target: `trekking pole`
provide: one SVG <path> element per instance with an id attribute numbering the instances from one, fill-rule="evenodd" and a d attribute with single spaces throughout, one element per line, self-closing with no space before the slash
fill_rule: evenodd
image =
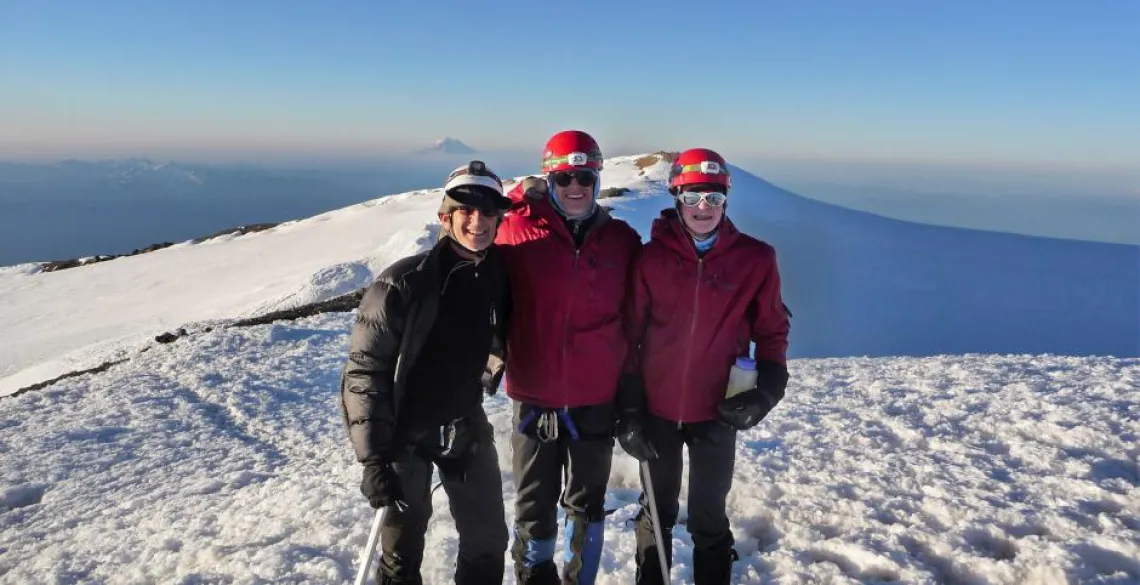
<path id="1" fill-rule="evenodd" d="M 364 585 L 367 579 L 368 572 L 371 561 L 379 540 L 381 530 L 384 508 L 376 509 L 368 540 L 365 548 L 358 560 L 358 570 L 355 580 L 355 585 Z"/>
<path id="2" fill-rule="evenodd" d="M 657 505 L 656 504 L 653 485 L 648 461 L 642 461 L 641 467 L 645 480 L 645 485 L 649 503 L 651 518 L 654 530 L 655 538 L 657 545 L 657 551 L 663 583 L 671 584 L 671 577 L 666 556 L 665 547 L 667 543 L 663 539 Z"/>

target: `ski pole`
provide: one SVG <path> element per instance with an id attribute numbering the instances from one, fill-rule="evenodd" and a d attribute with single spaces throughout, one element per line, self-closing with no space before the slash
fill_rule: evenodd
<path id="1" fill-rule="evenodd" d="M 355 585 L 364 585 L 367 579 L 368 572 L 371 561 L 379 540 L 381 530 L 384 508 L 376 509 L 368 540 L 365 548 L 358 560 L 358 570 L 355 580 Z"/>
<path id="2" fill-rule="evenodd" d="M 657 551 L 663 583 L 671 584 L 671 577 L 666 556 L 665 546 L 667 545 L 663 538 L 661 528 L 660 519 L 656 503 L 653 485 L 648 461 L 642 461 L 641 467 L 645 480 L 645 485 L 655 537 L 657 545 Z"/>

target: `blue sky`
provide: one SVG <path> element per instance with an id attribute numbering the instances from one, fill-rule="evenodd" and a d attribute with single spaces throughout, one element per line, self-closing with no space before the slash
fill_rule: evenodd
<path id="1" fill-rule="evenodd" d="M 0 157 L 61 156 L 266 153 L 343 156 L 404 151 L 449 134 L 483 150 L 537 151 L 551 132 L 574 126 L 596 134 L 607 155 L 697 145 L 714 147 L 732 158 L 766 157 L 813 160 L 954 163 L 1031 168 L 1140 169 L 1140 3 L 1134 0 L 1070 2 L 873 0 L 857 2 L 806 1 L 674 2 L 331 2 L 276 0 L 167 2 L 0 0 Z"/>

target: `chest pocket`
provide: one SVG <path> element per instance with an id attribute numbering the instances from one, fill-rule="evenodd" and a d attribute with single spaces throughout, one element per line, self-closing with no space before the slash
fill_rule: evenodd
<path id="1" fill-rule="evenodd" d="M 587 295 L 592 309 L 607 316 L 614 316 L 619 315 L 625 298 L 628 272 L 628 260 L 623 258 L 616 258 L 605 256 L 593 251 L 585 252 L 580 260 L 579 269 L 585 271 L 584 285 L 588 288 Z"/>
<path id="2" fill-rule="evenodd" d="M 721 298 L 727 301 L 741 292 L 741 275 L 732 273 L 726 270 L 722 267 L 706 267 L 702 278 L 701 289 L 701 295 L 711 295 L 716 298 Z"/>

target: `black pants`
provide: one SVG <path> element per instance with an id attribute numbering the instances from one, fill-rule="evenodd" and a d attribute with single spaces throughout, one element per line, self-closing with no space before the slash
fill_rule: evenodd
<path id="1" fill-rule="evenodd" d="M 503 582 L 504 556 L 508 543 L 501 478 L 491 425 L 483 415 L 478 422 L 482 429 L 480 440 L 473 451 L 462 458 L 438 461 L 443 488 L 446 492 L 459 537 L 459 549 L 454 581 L 459 585 L 497 584 Z M 431 480 L 434 462 L 421 451 L 409 449 L 395 466 L 408 506 L 403 512 L 391 506 L 385 510 L 381 535 L 382 557 L 378 571 L 378 582 L 383 585 L 400 583 L 421 584 L 420 568 L 424 553 L 425 535 L 432 510 Z"/>
<path id="2" fill-rule="evenodd" d="M 517 490 L 515 540 L 512 550 L 518 584 L 525 585 L 565 584 L 569 585 L 592 584 L 598 569 L 602 547 L 605 497 L 611 466 L 614 441 L 614 409 L 612 404 L 568 409 L 566 413 L 578 434 L 577 438 L 572 437 L 570 425 L 556 412 L 543 413 L 548 419 L 534 418 L 539 410 L 515 401 L 512 441 L 514 479 Z M 566 563 L 560 580 L 553 559 L 558 530 L 557 511 L 559 504 L 564 508 L 568 524 L 566 538 Z M 519 431 L 520 422 L 530 419 L 523 432 Z"/>
<path id="3" fill-rule="evenodd" d="M 659 457 L 648 462 L 664 541 L 671 543 L 671 532 L 677 520 L 683 468 L 682 448 L 687 445 L 689 453 L 688 531 L 692 538 L 694 549 L 694 576 L 696 585 L 728 585 L 731 574 L 734 541 L 725 507 L 727 495 L 731 488 L 735 461 L 736 430 L 714 421 L 681 425 L 648 415 L 645 429 L 646 435 L 656 448 Z M 662 583 L 651 516 L 648 510 L 648 500 L 643 488 L 641 499 L 642 508 L 636 524 L 637 556 L 637 585 Z M 669 567 L 672 561 L 672 548 L 668 545 L 665 550 Z"/>

